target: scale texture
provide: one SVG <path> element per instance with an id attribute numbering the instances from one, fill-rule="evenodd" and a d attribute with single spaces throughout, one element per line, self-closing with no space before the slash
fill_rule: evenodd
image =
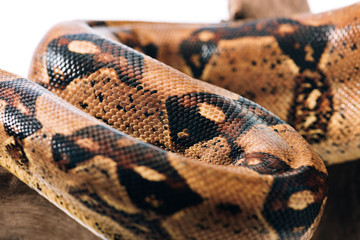
<path id="1" fill-rule="evenodd" d="M 226 22 L 215 25 L 163 24 L 156 23 L 80 21 L 61 23 L 49 31 L 36 51 L 29 78 L 31 81 L 1 70 L 0 93 L 0 164 L 102 238 L 115 239 L 309 239 L 318 225 L 327 197 L 327 173 L 323 162 L 318 153 L 330 164 L 353 160 L 359 157 L 358 106 L 356 95 L 359 91 L 357 59 L 357 15 L 360 11 L 360 5 L 348 8 L 318 15 L 247 22 Z M 231 91 L 194 79 L 198 78 L 227 88 Z M 243 94 L 257 103 L 236 94 Z M 344 63 L 352 65 L 344 70 Z"/>

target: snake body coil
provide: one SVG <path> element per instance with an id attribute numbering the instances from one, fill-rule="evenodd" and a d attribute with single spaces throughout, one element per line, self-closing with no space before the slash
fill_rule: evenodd
<path id="1" fill-rule="evenodd" d="M 360 89 L 356 78 L 359 68 L 355 65 L 339 74 L 342 60 L 356 61 L 357 41 L 353 36 L 358 34 L 355 16 L 360 10 L 360 4 L 352 7 L 327 14 L 287 19 L 265 20 L 247 23 L 223 23 L 215 25 L 160 24 L 125 22 L 70 22 L 59 24 L 50 31 L 36 50 L 29 78 L 35 82 L 1 71 L 0 88 L 0 164 L 48 199 L 103 238 L 117 239 L 307 239 L 311 237 L 320 219 L 327 196 L 327 173 L 323 162 L 303 137 L 330 163 L 359 158 L 359 130 L 344 133 L 339 128 L 340 120 L 347 127 L 355 126 L 359 102 L 350 98 Z M 259 105 L 234 93 L 190 77 L 129 47 L 137 49 L 168 63 L 188 74 L 247 95 L 278 114 L 280 118 Z M 280 119 L 289 120 L 299 133 Z M 335 16 L 342 17 L 340 23 L 334 23 Z M 346 106 L 351 100 L 354 108 Z M 344 135 L 349 138 L 343 144 Z M 173 35 L 169 29 L 177 30 Z"/>

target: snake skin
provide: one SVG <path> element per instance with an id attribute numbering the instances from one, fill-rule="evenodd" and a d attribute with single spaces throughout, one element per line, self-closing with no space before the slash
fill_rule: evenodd
<path id="1" fill-rule="evenodd" d="M 262 20 L 254 22 L 226 22 L 215 25 L 162 24 L 127 22 L 74 21 L 59 24 L 49 31 L 36 51 L 28 80 L 4 71 L 0 71 L 0 164 L 74 218 L 105 239 L 310 239 L 318 224 L 327 198 L 327 172 L 323 161 L 316 152 L 329 164 L 353 160 L 359 156 L 358 102 L 356 96 L 359 91 L 357 59 L 357 16 L 360 11 L 360 4 L 348 8 L 323 14 L 293 18 Z M 229 91 L 193 78 L 201 78 L 249 97 L 277 114 L 277 116 L 254 102 Z M 155 57 L 186 73 L 182 73 L 154 59 Z M 284 121 L 289 121 L 297 131 Z"/>

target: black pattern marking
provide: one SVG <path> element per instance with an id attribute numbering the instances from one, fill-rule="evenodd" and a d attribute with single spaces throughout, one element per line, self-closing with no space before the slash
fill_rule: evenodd
<path id="1" fill-rule="evenodd" d="M 310 76 L 306 76 L 305 73 L 297 78 L 293 104 L 288 115 L 288 121 L 310 144 L 318 143 L 322 140 L 326 139 L 326 134 L 328 131 L 328 124 L 331 118 L 334 114 L 334 106 L 332 89 L 325 75 L 320 70 Z M 307 122 L 308 118 L 316 118 L 309 123 Z M 314 93 L 317 94 L 317 99 L 314 98 Z M 306 101 L 311 101 L 314 103 L 310 104 Z"/>
<path id="2" fill-rule="evenodd" d="M 93 157 L 97 154 L 106 154 L 106 156 L 114 157 L 111 151 L 108 152 L 107 149 L 113 149 L 117 148 L 116 143 L 124 135 L 120 134 L 115 134 L 107 128 L 101 125 L 95 125 L 76 131 L 73 135 L 67 136 L 60 134 L 55 134 L 52 139 L 52 149 L 55 162 L 59 164 L 63 170 L 67 170 L 71 169 L 75 167 L 80 163 L 88 160 Z M 75 142 L 78 140 L 84 139 L 88 138 L 94 141 L 94 143 L 101 143 L 100 148 L 96 153 L 90 149 L 84 149 Z"/>
<path id="3" fill-rule="evenodd" d="M 236 215 L 241 213 L 242 212 L 241 208 L 237 205 L 232 204 L 228 203 L 224 204 L 226 203 L 221 203 L 217 205 L 216 206 L 216 207 L 218 210 L 230 213 L 232 215 Z"/>
<path id="4" fill-rule="evenodd" d="M 52 149 L 54 161 L 58 163 L 61 169 L 66 170 L 72 169 L 78 164 L 87 160 L 95 156 L 94 153 L 88 151 L 82 148 L 75 143 L 74 139 L 70 139 L 60 134 L 56 134 L 52 139 Z"/>
<path id="5" fill-rule="evenodd" d="M 320 212 L 323 201 L 328 191 L 327 187 L 328 179 L 326 174 L 315 169 L 315 168 L 307 166 L 302 167 L 289 171 L 284 174 L 274 176 L 274 181 L 271 190 L 266 199 L 262 213 L 266 219 L 278 233 L 281 239 L 293 239 L 300 238 L 306 232 Z M 308 205 L 304 210 L 295 210 L 288 207 L 288 201 L 291 195 L 304 190 L 310 190 L 315 196 L 315 202 Z M 300 228 L 301 230 L 296 231 L 296 228 Z"/>
<path id="6" fill-rule="evenodd" d="M 259 124 L 268 125 L 272 125 L 283 124 L 284 122 L 268 111 L 251 101 L 242 97 L 236 101 L 211 93 L 198 92 L 179 96 L 172 96 L 167 99 L 166 105 L 170 128 L 170 135 L 172 140 L 176 147 L 177 151 L 182 152 L 186 149 L 195 144 L 207 141 L 221 135 L 226 138 L 231 150 L 229 157 L 235 161 L 239 158 L 243 151 L 235 142 L 236 139 L 247 131 L 252 127 Z M 198 104 L 207 103 L 219 108 L 222 110 L 226 118 L 224 123 L 217 123 L 201 115 Z M 179 137 L 178 133 L 183 131 L 183 129 L 187 129 L 188 137 L 184 138 Z M 230 126 L 237 126 L 236 130 Z"/>
<path id="7" fill-rule="evenodd" d="M 299 26 L 295 32 L 291 34 L 286 34 L 283 36 L 276 34 L 275 36 L 282 51 L 293 59 L 296 64 L 300 69 L 300 72 L 304 71 L 305 69 L 314 70 L 316 69 L 320 59 L 328 42 L 331 32 L 334 27 L 328 25 L 318 26 L 316 27 L 303 25 L 299 25 Z M 313 51 L 311 55 L 314 60 L 312 61 L 307 60 L 306 55 L 306 47 L 310 47 Z"/>
<path id="8" fill-rule="evenodd" d="M 197 205 L 203 202 L 201 196 L 191 190 L 187 185 L 182 177 L 175 172 L 178 183 L 172 180 L 171 182 L 163 181 L 151 181 L 143 178 L 137 173 L 130 169 L 118 167 L 118 174 L 121 184 L 125 186 L 130 197 L 135 204 L 141 209 L 152 210 L 158 214 L 169 216 L 187 207 Z"/>
<path id="9" fill-rule="evenodd" d="M 179 151 L 183 151 L 193 145 L 200 142 L 209 140 L 215 137 L 220 135 L 220 130 L 218 125 L 214 122 L 204 117 L 200 114 L 199 109 L 196 103 L 208 102 L 213 97 L 215 103 L 220 103 L 219 99 L 220 97 L 205 93 L 194 93 L 192 94 L 186 95 L 178 97 L 178 96 L 169 97 L 166 102 L 166 106 L 167 110 L 170 128 L 170 134 L 172 141 L 176 144 Z M 185 139 L 177 136 L 179 132 L 183 131 L 183 129 L 187 129 L 187 132 L 189 136 Z M 186 98 L 195 98 L 189 106 L 184 106 Z"/>
<path id="10" fill-rule="evenodd" d="M 180 46 L 180 51 L 187 64 L 189 65 L 194 77 L 196 78 L 200 78 L 205 67 L 205 66 L 209 61 L 211 57 L 217 48 L 217 44 L 216 43 L 211 41 L 205 42 L 199 40 L 195 44 L 194 42 L 190 43 L 186 41 L 182 42 Z M 194 59 L 195 58 L 198 60 L 194 61 Z"/>
<path id="11" fill-rule="evenodd" d="M 57 88 L 63 89 L 76 78 L 81 78 L 89 75 L 102 68 L 113 68 L 117 73 L 121 81 L 130 86 L 135 87 L 141 83 L 139 81 L 142 74 L 143 64 L 143 54 L 133 50 L 122 44 L 105 39 L 93 34 L 78 34 L 76 35 L 65 35 L 50 42 L 47 48 L 46 55 L 46 59 L 47 69 L 50 80 L 50 86 Z M 93 43 L 100 48 L 102 54 L 109 54 L 114 57 L 115 60 L 101 60 L 100 54 L 94 53 L 92 54 L 71 52 L 68 48 L 68 44 L 73 41 L 85 41 Z M 140 73 L 135 76 L 129 76 L 126 71 L 120 68 L 119 63 L 119 56 L 126 58 L 128 64 L 127 69 L 135 68 Z"/>
<path id="12" fill-rule="evenodd" d="M 42 128 L 42 124 L 36 119 L 35 114 L 35 103 L 37 98 L 43 93 L 39 87 L 34 83 L 26 79 L 13 79 L 15 80 L 0 82 L 0 99 L 4 100 L 9 104 L 5 106 L 4 117 L 3 121 L 6 132 L 10 135 L 20 139 L 23 139 L 31 135 L 35 132 Z M 18 102 L 14 99 L 18 99 L 21 101 Z M 20 108 L 19 104 L 23 105 Z"/>
<path id="13" fill-rule="evenodd" d="M 205 67 L 212 55 L 222 49 L 217 49 L 218 40 L 228 40 L 245 37 L 253 37 L 274 36 L 283 52 L 293 59 L 295 63 L 299 66 L 301 72 L 306 69 L 315 69 L 328 41 L 330 34 L 334 27 L 329 25 L 314 26 L 304 25 L 297 21 L 285 18 L 270 20 L 260 20 L 242 24 L 236 27 L 232 27 L 227 23 L 201 28 L 193 32 L 189 39 L 183 41 L 180 46 L 180 51 L 188 65 L 191 69 L 194 77 L 200 78 Z M 204 42 L 199 39 L 199 35 L 204 31 L 208 31 L 214 33 L 214 37 Z M 279 30 L 282 25 L 292 26 L 294 30 L 292 33 L 282 33 Z M 309 61 L 306 57 L 306 49 L 307 45 L 311 47 L 314 52 L 311 56 L 313 57 L 314 61 Z M 256 66 L 256 61 L 252 63 Z"/>
<path id="14" fill-rule="evenodd" d="M 94 192 L 90 192 L 87 188 L 81 188 L 79 189 L 70 189 L 69 193 L 74 196 L 78 199 L 87 207 L 92 210 L 110 218 L 139 237 L 143 236 L 143 239 L 170 239 L 170 237 L 166 231 L 161 227 L 161 222 L 157 219 L 151 219 L 147 220 L 145 215 L 140 213 L 138 214 L 130 214 L 115 208 L 110 205 Z M 151 231 L 150 232 L 146 231 L 138 226 L 143 226 Z M 120 235 L 118 235 L 119 239 L 122 239 Z M 101 231 L 100 226 L 98 226 L 100 231 Z"/>
<path id="15" fill-rule="evenodd" d="M 11 136 L 13 136 L 20 139 L 23 139 L 31 135 L 37 131 L 42 128 L 42 124 L 37 120 L 35 116 L 29 116 L 25 114 L 24 114 L 19 110 L 12 106 L 8 105 L 5 107 L 4 120 L 4 127 L 7 133 Z"/>
<path id="16" fill-rule="evenodd" d="M 14 144 L 10 144 L 5 146 L 6 150 L 14 161 L 20 166 L 25 169 L 27 170 L 29 166 L 29 161 L 26 155 L 22 146 L 23 144 L 20 139 L 15 139 L 15 140 Z"/>
<path id="17" fill-rule="evenodd" d="M 142 50 L 144 53 L 145 54 L 153 58 L 156 58 L 158 54 L 158 48 L 155 44 L 151 43 L 149 44 L 148 44 L 144 46 L 142 46 Z"/>
<path id="18" fill-rule="evenodd" d="M 97 125 L 78 130 L 72 135 L 66 136 L 58 134 L 53 137 L 52 144 L 52 148 L 54 159 L 60 166 L 65 171 L 75 168 L 78 164 L 86 161 L 97 155 L 105 156 L 114 160 L 118 165 L 117 170 L 119 179 L 122 185 L 124 185 L 132 201 L 140 208 L 154 211 L 161 215 L 170 215 L 186 207 L 198 204 L 202 202 L 202 198 L 190 189 L 185 181 L 169 163 L 166 152 L 160 149 L 142 142 L 135 142 L 131 145 L 122 147 L 117 144 L 125 135 L 117 131 L 116 132 L 105 126 Z M 154 170 L 166 176 L 166 180 L 160 181 L 152 181 L 145 179 L 133 169 L 134 164 L 136 166 L 145 166 Z M 76 143 L 82 139 L 90 139 L 99 146 L 95 149 L 84 149 Z"/>
<path id="19" fill-rule="evenodd" d="M 97 27 L 106 27 L 107 25 L 108 24 L 104 21 L 89 21 L 87 22 L 89 26 L 94 28 Z"/>

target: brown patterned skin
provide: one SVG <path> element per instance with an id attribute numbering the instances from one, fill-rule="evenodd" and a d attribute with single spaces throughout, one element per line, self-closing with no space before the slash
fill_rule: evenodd
<path id="1" fill-rule="evenodd" d="M 304 121 L 294 120 L 295 125 L 306 138 L 316 144 L 322 144 L 329 128 L 318 115 L 336 114 L 336 98 L 333 94 L 333 87 L 323 71 L 323 58 L 331 63 L 331 53 L 326 54 L 332 35 L 339 26 L 331 21 L 334 16 L 323 15 L 297 19 L 278 19 L 240 25 L 236 23 L 223 23 L 218 26 L 164 24 L 159 27 L 153 24 L 121 22 L 68 22 L 57 25 L 49 32 L 36 51 L 30 75 L 33 82 L 2 71 L 0 85 L 0 164 L 101 237 L 111 239 L 309 239 L 318 225 L 327 196 L 327 174 L 323 161 L 297 132 L 278 117 L 259 105 L 236 94 L 210 84 L 196 80 L 116 41 L 119 37 L 122 42 L 151 54 L 155 53 L 160 60 L 168 49 L 171 55 L 178 56 L 178 49 L 185 48 L 176 63 L 183 65 L 184 71 L 197 77 L 212 76 L 222 82 L 228 82 L 239 71 L 257 85 L 256 79 L 244 62 L 240 64 L 232 57 L 241 42 L 259 44 L 256 49 L 273 49 L 268 53 L 269 59 L 255 57 L 266 52 L 246 54 L 254 68 L 260 65 L 267 76 L 276 75 L 280 85 L 286 85 L 282 78 L 295 79 L 288 87 L 299 91 L 282 99 L 283 109 L 288 112 L 293 103 L 295 117 L 303 116 Z M 179 34 L 155 42 L 145 33 L 170 30 L 179 29 Z M 322 41 L 307 42 L 306 33 L 312 33 Z M 281 48 L 282 40 L 287 40 L 293 48 Z M 261 92 L 269 93 L 268 83 L 264 82 L 265 89 Z M 278 61 L 278 66 L 272 67 L 270 61 Z M 188 54 L 187 49 L 192 47 L 195 53 Z M 281 119 L 289 115 L 279 111 Z M 318 121 L 306 120 L 315 115 Z M 305 40 L 298 42 L 300 32 Z M 270 70 L 265 72 L 267 63 Z M 332 54 L 339 50 L 334 48 Z"/>
<path id="2" fill-rule="evenodd" d="M 360 5 L 356 4 L 349 7 L 321 14 L 300 16 L 289 18 L 262 20 L 251 22 L 225 22 L 218 24 L 193 25 L 189 24 L 165 24 L 114 22 L 103 23 L 111 27 L 107 34 L 113 34 L 118 39 L 192 76 L 228 89 L 252 100 L 273 112 L 296 129 L 304 137 L 329 165 L 358 159 L 360 155 L 360 110 L 360 101 L 358 97 L 360 92 L 359 73 L 359 42 L 360 36 L 358 24 L 359 24 Z M 99 30 L 106 31 L 100 25 Z"/>

